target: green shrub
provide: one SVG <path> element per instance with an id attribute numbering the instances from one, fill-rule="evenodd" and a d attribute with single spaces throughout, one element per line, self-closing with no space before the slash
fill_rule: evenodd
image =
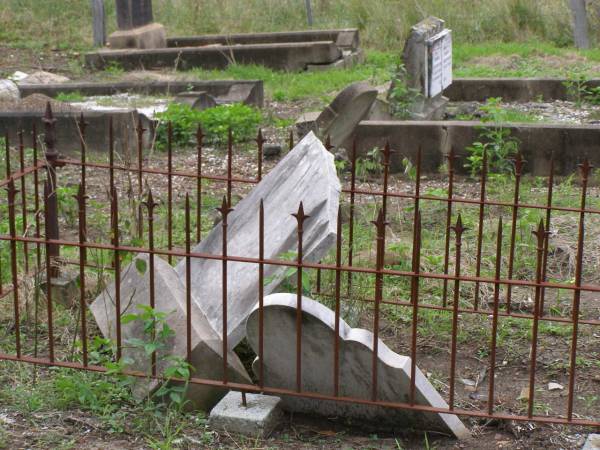
<path id="1" fill-rule="evenodd" d="M 201 111 L 196 110 L 185 104 L 171 103 L 165 111 L 155 116 L 163 123 L 157 128 L 157 147 L 163 149 L 167 146 L 167 129 L 166 122 L 171 121 L 173 130 L 173 145 L 186 146 L 195 140 L 195 134 L 199 123 L 205 135 L 205 142 L 211 144 L 219 144 L 227 142 L 229 129 L 231 128 L 234 142 L 242 142 L 253 138 L 262 119 L 262 113 L 257 109 L 240 103 L 229 105 L 221 105 Z"/>

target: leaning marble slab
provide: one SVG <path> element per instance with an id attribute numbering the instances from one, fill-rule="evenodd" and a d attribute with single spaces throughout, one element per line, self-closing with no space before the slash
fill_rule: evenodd
<path id="1" fill-rule="evenodd" d="M 471 434 L 457 416 L 452 414 L 427 412 L 328 400 L 319 400 L 294 396 L 283 396 L 283 407 L 289 411 L 321 415 L 325 417 L 346 417 L 381 426 L 388 430 L 409 428 L 440 431 L 464 439 Z M 296 390 L 296 294 L 271 294 L 264 299 L 264 342 L 263 365 L 265 387 Z M 328 307 L 303 296 L 302 303 L 302 354 L 301 373 L 302 391 L 330 395 L 334 395 L 334 360 L 335 314 Z M 363 329 L 351 328 L 340 318 L 339 339 L 339 396 L 343 397 L 370 400 L 372 392 L 373 333 Z M 411 358 L 394 353 L 379 339 L 378 352 L 377 401 L 408 404 L 410 392 Z M 441 408 L 449 406 L 417 367 L 416 374 L 416 403 Z M 258 306 L 249 315 L 246 326 L 248 341 L 258 355 Z M 259 362 L 257 357 L 253 366 L 254 373 L 259 373 Z"/>
<path id="2" fill-rule="evenodd" d="M 228 217 L 228 232 L 227 248 L 229 256 L 259 258 L 259 210 L 261 199 L 264 205 L 264 255 L 266 259 L 281 259 L 297 250 L 297 220 L 291 215 L 297 212 L 302 201 L 305 213 L 311 216 L 304 222 L 303 251 L 305 261 L 317 261 L 325 256 L 336 240 L 337 217 L 341 187 L 337 175 L 333 156 L 313 133 L 309 133 L 277 164 L 247 196 L 236 205 Z M 244 338 L 246 318 L 258 300 L 258 263 L 229 262 L 227 282 L 227 334 L 229 347 L 233 348 Z M 215 331 L 223 337 L 222 270 L 222 261 L 194 258 L 191 264 L 192 290 L 198 306 L 207 318 Z M 222 255 L 222 227 L 219 223 L 203 241 L 194 248 L 192 252 Z M 265 279 L 269 282 L 264 288 L 265 295 L 274 291 L 284 278 L 286 267 L 265 265 Z M 181 279 L 185 277 L 186 263 L 184 259 L 175 268 Z"/>
<path id="3" fill-rule="evenodd" d="M 165 322 L 174 332 L 167 342 L 167 350 L 157 353 L 157 373 L 160 374 L 171 363 L 170 358 L 174 356 L 185 359 L 187 352 L 186 299 L 184 286 L 172 267 L 160 257 L 154 257 L 154 270 L 155 312 L 166 314 Z M 219 381 L 223 379 L 223 359 L 222 339 L 212 328 L 204 315 L 192 301 L 191 318 L 191 352 L 192 377 Z M 141 314 L 138 305 L 150 305 L 150 267 L 148 254 L 140 254 L 122 271 L 120 290 L 121 318 L 130 314 Z M 121 325 L 123 357 L 132 360 L 129 369 L 151 374 L 151 360 L 139 346 L 132 346 L 133 339 L 151 343 L 151 338 L 144 330 L 144 322 L 138 319 Z M 113 281 L 89 307 L 99 328 L 105 337 L 116 340 L 116 315 L 115 284 Z M 207 385 L 189 384 L 185 398 L 190 401 L 189 407 L 208 411 L 227 393 L 227 389 Z M 236 382 L 250 382 L 250 378 L 238 357 L 233 351 L 228 351 L 228 380 Z M 151 378 L 137 378 L 132 390 L 136 397 L 141 399 L 154 391 L 158 386 L 158 382 Z"/>

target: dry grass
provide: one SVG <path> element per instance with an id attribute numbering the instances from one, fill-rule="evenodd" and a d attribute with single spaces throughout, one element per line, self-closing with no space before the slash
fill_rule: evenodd
<path id="1" fill-rule="evenodd" d="M 368 2 L 363 0 L 312 0 L 315 20 L 314 28 L 333 27 L 359 27 L 366 47 L 387 50 L 400 49 L 404 38 L 411 25 L 428 15 L 435 15 L 445 19 L 460 42 L 531 40 L 546 40 L 558 45 L 571 44 L 570 19 L 567 0 L 487 0 L 483 1 L 463 0 L 377 0 Z M 301 0 L 154 0 L 155 19 L 165 24 L 170 35 L 185 34 L 286 30 L 306 28 L 305 2 Z M 0 17 L 0 43 L 33 46 L 47 45 L 60 48 L 87 47 L 91 44 L 90 2 L 86 0 L 1 0 Z M 114 1 L 106 0 L 109 31 L 115 28 Z M 592 0 L 590 15 L 600 12 L 600 0 Z M 596 26 L 596 35 L 600 34 Z"/>

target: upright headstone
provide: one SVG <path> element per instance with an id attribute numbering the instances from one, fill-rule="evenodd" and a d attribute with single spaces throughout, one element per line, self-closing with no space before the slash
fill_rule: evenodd
<path id="1" fill-rule="evenodd" d="M 419 120 L 436 120 L 442 118 L 448 99 L 442 96 L 442 90 L 452 82 L 452 46 L 451 31 L 445 29 L 445 24 L 443 20 L 433 17 L 429 17 L 411 28 L 410 34 L 406 41 L 403 53 L 403 70 L 398 73 L 397 78 L 391 85 L 390 96 L 390 101 L 394 101 L 393 93 L 397 82 L 405 83 L 409 93 L 408 117 Z"/>
<path id="2" fill-rule="evenodd" d="M 116 11 L 118 28 L 121 30 L 127 30 L 147 25 L 153 22 L 152 0 L 116 0 Z"/>
<path id="3" fill-rule="evenodd" d="M 105 15 L 104 0 L 91 0 L 92 15 L 93 23 L 93 43 L 95 47 L 103 47 L 106 43 L 106 24 Z"/>
<path id="4" fill-rule="evenodd" d="M 119 30 L 109 36 L 109 43 L 112 48 L 119 49 L 129 48 L 144 49 L 162 48 L 166 47 L 166 35 L 164 26 L 153 22 L 152 0 L 116 0 L 116 6 L 117 22 Z"/>

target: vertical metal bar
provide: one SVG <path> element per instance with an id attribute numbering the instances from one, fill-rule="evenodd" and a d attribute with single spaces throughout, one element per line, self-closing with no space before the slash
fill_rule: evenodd
<path id="1" fill-rule="evenodd" d="M 231 127 L 228 132 L 228 137 L 227 160 L 227 201 L 228 207 L 232 207 L 232 165 L 233 137 Z"/>
<path id="2" fill-rule="evenodd" d="M 222 342 L 223 362 L 223 383 L 227 384 L 228 380 L 228 307 L 227 303 L 228 299 L 228 262 L 227 258 L 228 254 L 228 237 L 227 233 L 228 229 L 228 215 L 234 210 L 229 207 L 228 199 L 224 196 L 221 208 L 217 209 L 221 213 L 222 219 L 222 303 L 222 326 L 223 330 L 222 334 L 223 344 Z"/>
<path id="3" fill-rule="evenodd" d="M 410 392 L 410 404 L 414 406 L 416 398 L 416 374 L 417 342 L 418 320 L 419 279 L 421 250 L 421 232 L 422 230 L 421 215 L 420 211 L 417 217 L 416 230 L 417 228 L 417 239 L 415 243 L 416 248 L 413 254 L 412 270 L 415 275 L 411 279 L 411 292 L 412 314 L 411 359 Z"/>
<path id="4" fill-rule="evenodd" d="M 293 129 L 291 129 L 289 133 L 289 150 L 291 151 L 294 147 L 294 138 Z"/>
<path id="5" fill-rule="evenodd" d="M 119 226 L 118 193 L 116 188 L 113 184 L 111 191 L 111 217 L 114 251 L 113 258 L 115 277 L 115 305 L 116 313 L 115 320 L 117 335 L 117 359 L 120 360 L 122 355 L 122 341 L 121 318 L 121 267 L 120 252 L 118 248 L 120 244 Z"/>
<path id="6" fill-rule="evenodd" d="M 75 198 L 78 204 L 78 235 L 80 247 L 79 248 L 79 278 L 80 300 L 79 309 L 80 307 L 81 334 L 83 361 L 84 368 L 88 366 L 87 333 L 86 313 L 87 309 L 86 296 L 86 282 L 85 275 L 86 253 L 85 248 L 82 244 L 86 243 L 86 234 L 85 205 L 87 197 L 85 193 L 83 182 L 79 184 L 78 193 Z"/>
<path id="7" fill-rule="evenodd" d="M 508 264 L 508 272 L 507 276 L 508 280 L 512 280 L 514 269 L 514 265 L 516 241 L 516 234 L 520 193 L 520 183 L 521 179 L 523 162 L 521 154 L 517 153 L 515 160 L 515 184 L 513 205 L 512 209 L 511 230 L 509 255 Z M 511 308 L 512 284 L 507 284 L 506 307 L 506 312 L 510 315 Z"/>
<path id="8" fill-rule="evenodd" d="M 113 117 L 112 114 L 109 118 L 109 193 L 114 185 L 114 134 Z"/>
<path id="9" fill-rule="evenodd" d="M 352 268 L 353 262 L 353 254 L 354 232 L 354 224 L 356 187 L 357 153 L 357 148 L 356 139 L 354 139 L 351 160 L 351 174 L 350 197 L 349 224 L 348 222 L 349 229 L 348 240 L 348 266 Z M 352 278 L 353 271 L 348 271 L 347 290 L 347 296 L 351 296 Z"/>
<path id="10" fill-rule="evenodd" d="M 32 126 L 32 130 L 33 164 L 36 169 L 33 174 L 34 180 L 34 195 L 35 217 L 35 237 L 40 239 L 40 213 L 39 190 L 39 173 L 37 168 L 38 164 L 38 155 L 37 132 L 35 121 Z M 36 243 L 36 255 L 37 271 L 41 270 L 41 247 L 40 243 Z M 0 293 L 1 291 L 1 280 L 0 282 Z"/>
<path id="11" fill-rule="evenodd" d="M 261 199 L 259 211 L 259 290 L 258 294 L 259 298 L 258 300 L 259 308 L 259 347 L 258 351 L 259 363 L 259 386 L 264 389 L 264 262 L 263 264 L 264 256 L 264 239 L 265 241 L 264 232 L 264 207 L 263 200 Z"/>
<path id="12" fill-rule="evenodd" d="M 27 218 L 26 176 L 21 174 L 21 196 L 22 218 L 22 235 L 24 236 L 28 233 Z M 18 134 L 19 144 L 19 160 L 21 173 L 23 174 L 25 167 L 24 145 L 23 136 L 23 131 L 19 130 Z M 24 269 L 27 274 L 29 271 L 28 243 L 24 240 L 23 244 Z"/>
<path id="13" fill-rule="evenodd" d="M 387 210 L 388 194 L 389 172 L 391 151 L 389 141 L 385 145 L 384 150 L 383 173 L 383 180 L 382 203 L 382 208 L 384 220 L 387 218 Z"/>
<path id="14" fill-rule="evenodd" d="M 147 216 L 149 241 L 148 243 L 149 255 L 149 302 L 150 306 L 154 311 L 155 305 L 155 292 L 154 253 L 154 209 L 158 204 L 154 201 L 151 188 L 149 189 L 147 201 L 143 203 L 148 211 L 148 218 Z M 153 352 L 151 359 L 151 371 L 153 376 L 156 376 L 156 352 Z M 155 338 L 156 330 L 154 327 L 151 333 L 152 342 Z"/>
<path id="15" fill-rule="evenodd" d="M 387 223 L 385 220 L 383 209 L 380 208 L 377 220 L 371 222 L 376 226 L 377 232 L 376 265 L 375 286 L 375 293 L 373 335 L 372 379 L 371 387 L 372 385 L 371 400 L 377 401 L 378 385 L 378 357 L 380 306 L 383 299 L 383 276 L 385 243 L 385 227 Z"/>
<path id="16" fill-rule="evenodd" d="M 338 208 L 336 245 L 336 254 L 335 287 L 335 314 L 334 337 L 334 371 L 333 376 L 334 396 L 339 396 L 339 369 L 340 363 L 339 359 L 340 333 L 341 295 L 341 274 L 342 252 L 342 219 L 341 204 Z"/>
<path id="17" fill-rule="evenodd" d="M 257 180 L 260 182 L 262 179 L 263 152 L 263 148 L 265 140 L 262 133 L 262 129 L 259 128 L 258 133 L 256 140 L 257 146 L 257 169 L 258 171 L 257 176 Z"/>
<path id="18" fill-rule="evenodd" d="M 172 158 L 172 145 L 173 135 L 172 122 L 169 120 L 168 125 L 167 165 L 168 180 L 167 191 L 167 229 L 168 249 L 170 252 L 173 248 L 173 204 L 172 206 L 173 198 L 172 190 L 173 186 L 173 177 L 172 173 L 173 169 Z M 168 254 L 168 260 L 169 264 L 172 264 L 172 255 Z"/>
<path id="19" fill-rule="evenodd" d="M 537 239 L 537 251 L 536 274 L 536 284 L 538 284 L 535 289 L 535 299 L 533 316 L 532 345 L 530 355 L 529 389 L 528 400 L 528 417 L 531 418 L 533 414 L 535 389 L 535 380 L 537 357 L 538 331 L 539 319 L 540 315 L 539 311 L 541 288 L 539 284 L 541 281 L 543 251 L 544 247 L 545 233 L 543 218 L 539 224 L 537 231 L 532 231 Z"/>
<path id="20" fill-rule="evenodd" d="M 546 213 L 546 233 L 544 245 L 544 249 L 542 273 L 542 281 L 547 281 L 547 271 L 548 259 L 549 243 L 551 226 L 553 195 L 554 173 L 554 157 L 552 157 L 550 164 L 550 172 L 548 180 L 547 208 Z M 540 312 L 541 316 L 544 316 L 545 306 L 545 288 L 542 288 L 540 304 Z"/>
<path id="21" fill-rule="evenodd" d="M 10 179 L 7 190 L 8 196 L 9 229 L 10 237 L 11 263 L 12 285 L 13 293 L 12 291 L 15 325 L 15 334 L 16 354 L 19 359 L 21 356 L 20 319 L 19 292 L 17 257 L 17 253 L 15 205 L 17 191 L 14 184 L 14 180 Z"/>
<path id="22" fill-rule="evenodd" d="M 300 202 L 298 212 L 292 215 L 297 219 L 297 234 L 298 238 L 297 257 L 297 265 L 298 263 L 296 292 L 297 298 L 296 325 L 296 388 L 297 392 L 301 392 L 302 388 L 302 382 L 301 378 L 302 368 L 302 320 L 303 276 L 302 263 L 303 265 L 303 227 L 304 223 L 310 216 L 305 214 L 303 204 L 303 202 Z"/>
<path id="23" fill-rule="evenodd" d="M 503 225 L 502 218 L 500 217 L 498 224 L 496 247 L 495 276 L 493 306 L 492 325 L 490 349 L 491 347 L 490 358 L 489 389 L 488 396 L 488 414 L 493 415 L 494 399 L 495 373 L 497 342 L 498 316 L 499 310 L 500 284 L 499 280 L 501 275 L 502 255 Z"/>
<path id="24" fill-rule="evenodd" d="M 487 172 L 487 151 L 484 150 L 480 181 L 480 200 L 478 222 L 477 248 L 476 259 L 476 277 L 480 277 L 481 273 L 481 265 L 483 242 L 484 216 L 485 208 Z M 474 310 L 477 311 L 479 306 L 480 288 L 480 283 L 476 282 L 475 287 Z"/>
<path id="25" fill-rule="evenodd" d="M 55 128 L 56 120 L 53 115 L 50 102 L 47 102 L 45 114 L 42 120 L 44 122 L 45 130 L 44 142 L 46 147 L 45 152 L 47 175 L 47 187 L 48 191 L 45 197 L 45 209 L 46 213 L 45 222 L 46 239 L 59 240 L 58 206 L 57 197 L 57 178 L 56 174 L 57 160 L 59 156 L 58 152 L 55 147 L 56 137 L 56 132 Z M 49 244 L 46 249 L 49 254 L 50 263 L 49 268 L 51 277 L 57 277 L 59 273 L 58 265 L 54 264 L 60 255 L 60 248 L 58 244 Z"/>
<path id="26" fill-rule="evenodd" d="M 585 213 L 589 175 L 591 171 L 592 167 L 587 159 L 580 166 L 582 186 L 581 201 L 581 210 L 579 219 L 578 236 L 575 277 L 575 286 L 579 288 L 582 282 L 582 276 L 583 256 L 585 241 Z M 581 290 L 576 288 L 573 295 L 572 314 L 572 333 L 570 355 L 570 362 L 569 385 L 567 416 L 568 420 L 572 420 L 573 414 L 573 404 L 575 389 L 576 363 L 576 358 L 578 338 L 579 314 L 580 310 Z"/>
<path id="27" fill-rule="evenodd" d="M 44 192 L 45 206 L 44 210 L 45 216 L 45 233 L 46 275 L 46 289 L 47 311 L 48 334 L 49 348 L 49 358 L 51 362 L 54 362 L 54 344 L 53 321 L 52 292 L 52 279 L 54 275 L 52 267 L 53 261 L 51 247 L 53 245 L 48 242 L 51 238 L 49 236 L 51 228 L 49 217 L 51 213 L 49 210 L 50 198 L 53 194 L 53 189 L 51 186 L 51 180 L 47 179 L 44 185 Z"/>
<path id="28" fill-rule="evenodd" d="M 458 316 L 460 293 L 461 259 L 462 236 L 466 229 L 463 225 L 461 215 L 459 214 L 456 225 L 451 228 L 455 232 L 456 238 L 455 244 L 456 249 L 455 276 L 453 298 L 452 333 L 451 344 L 450 390 L 449 395 L 449 409 L 454 410 L 455 390 L 456 360 L 457 346 Z"/>
<path id="29" fill-rule="evenodd" d="M 138 200 L 140 203 L 138 207 L 138 238 L 142 239 L 143 235 L 143 214 L 141 202 L 142 197 L 143 193 L 143 135 L 146 130 L 142 124 L 141 118 L 138 118 L 138 123 L 136 128 L 137 138 L 137 151 L 138 169 L 137 173 L 138 177 Z"/>
<path id="30" fill-rule="evenodd" d="M 190 212 L 190 207 L 189 194 L 186 192 L 185 201 L 185 249 L 186 253 L 185 260 L 186 267 L 185 274 L 186 310 L 186 360 L 188 364 L 192 364 L 192 343 L 191 334 L 192 333 L 191 316 L 191 258 L 190 254 L 191 250 L 191 235 Z"/>
<path id="31" fill-rule="evenodd" d="M 81 161 L 81 178 L 80 182 L 82 191 L 82 195 L 84 198 L 87 194 L 86 175 L 86 153 L 87 147 L 85 138 L 86 128 L 88 124 L 85 120 L 82 112 L 80 118 L 78 122 L 78 126 L 80 138 L 81 150 L 80 163 Z M 87 232 L 87 224 L 86 203 L 85 201 L 80 204 L 83 209 L 83 223 L 82 223 L 84 232 Z M 83 259 L 84 265 L 87 261 L 87 252 L 85 248 L 83 248 Z"/>
<path id="32" fill-rule="evenodd" d="M 197 147 L 197 174 L 196 197 L 196 241 L 201 242 L 202 226 L 202 215 L 201 211 L 202 207 L 202 148 L 204 135 L 202 132 L 201 126 L 199 125 L 196 133 Z"/>
<path id="33" fill-rule="evenodd" d="M 6 174 L 6 178 L 8 179 L 12 177 L 11 163 L 10 152 L 10 143 L 9 139 L 8 130 L 5 134 L 5 156 Z"/>
<path id="34" fill-rule="evenodd" d="M 452 224 L 453 197 L 454 177 L 454 162 L 456 158 L 453 147 L 451 147 L 449 153 L 447 154 L 448 174 L 448 185 L 447 204 L 446 217 L 445 240 L 444 265 L 444 274 L 447 275 L 449 270 L 450 246 L 451 237 L 450 236 Z M 447 306 L 448 280 L 444 279 L 443 284 L 442 304 L 445 308 Z"/>

